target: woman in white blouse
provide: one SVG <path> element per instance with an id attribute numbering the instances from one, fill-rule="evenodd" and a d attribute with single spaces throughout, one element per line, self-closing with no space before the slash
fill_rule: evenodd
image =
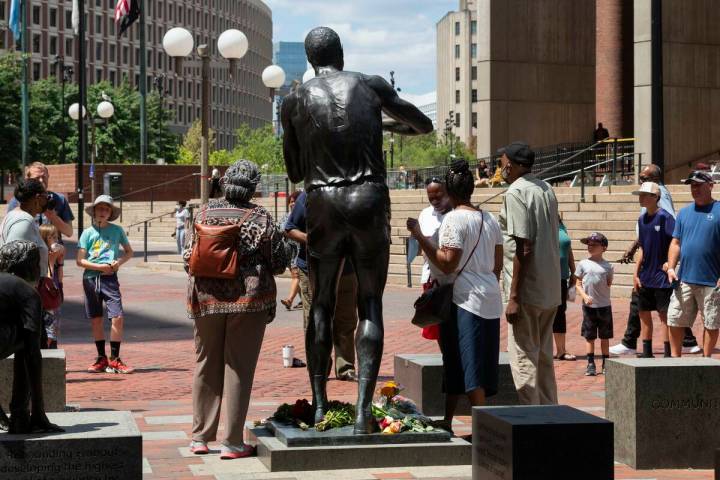
<path id="1" fill-rule="evenodd" d="M 440 325 L 440 343 L 443 359 L 446 400 L 445 421 L 451 422 L 460 396 L 466 394 L 473 406 L 485 405 L 485 398 L 497 394 L 500 327 L 502 304 L 499 283 L 499 276 L 502 266 L 502 234 L 498 223 L 492 214 L 479 210 L 470 203 L 474 187 L 474 180 L 467 161 L 459 160 L 452 164 L 446 176 L 446 186 L 453 210 L 445 215 L 439 231 L 439 248 L 434 246 L 422 233 L 416 219 L 408 219 L 407 228 L 418 241 L 427 259 L 447 276 L 448 281 L 454 281 L 453 298 L 453 317 Z"/>

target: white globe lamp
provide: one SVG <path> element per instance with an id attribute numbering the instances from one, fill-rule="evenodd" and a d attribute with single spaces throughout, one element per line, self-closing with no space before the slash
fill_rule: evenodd
<path id="1" fill-rule="evenodd" d="M 104 119 L 110 119 L 114 114 L 114 107 L 112 103 L 108 101 L 103 101 L 98 104 L 97 108 L 97 112 L 98 116 Z"/>
<path id="2" fill-rule="evenodd" d="M 308 69 L 303 75 L 302 82 L 305 83 L 310 80 L 316 77 L 314 69 L 310 68 L 312 69 Z"/>
<path id="3" fill-rule="evenodd" d="M 285 82 L 286 75 L 284 71 L 280 66 L 276 65 L 270 65 L 264 69 L 262 75 L 262 79 L 265 86 L 272 89 L 276 89 L 282 87 Z"/>
<path id="4" fill-rule="evenodd" d="M 177 75 L 182 75 L 182 59 L 187 56 L 192 52 L 194 45 L 194 40 L 192 34 L 186 29 L 180 27 L 176 27 L 167 31 L 163 38 L 163 48 L 167 54 L 175 59 L 175 70 Z"/>
<path id="5" fill-rule="evenodd" d="M 69 107 L 68 111 L 68 115 L 72 118 L 71 119 L 75 121 L 79 120 L 80 116 L 80 107 L 79 103 L 74 103 Z M 85 107 L 82 107 L 82 116 L 85 117 L 86 115 L 86 111 Z"/>
<path id="6" fill-rule="evenodd" d="M 229 64 L 230 78 L 233 78 L 237 69 L 237 61 L 244 57 L 248 50 L 249 45 L 248 40 L 245 34 L 239 30 L 235 29 L 230 29 L 223 32 L 219 37 L 217 42 L 218 50 L 221 56 L 229 60 Z"/>

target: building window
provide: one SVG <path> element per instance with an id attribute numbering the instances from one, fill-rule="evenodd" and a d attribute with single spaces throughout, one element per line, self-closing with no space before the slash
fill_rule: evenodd
<path id="1" fill-rule="evenodd" d="M 41 43 L 41 35 L 39 34 L 33 34 L 32 41 L 32 52 L 35 53 L 40 53 L 41 51 L 41 47 L 40 49 Z"/>
<path id="2" fill-rule="evenodd" d="M 96 7 L 101 8 L 102 6 L 102 0 L 95 0 L 95 3 Z"/>
<path id="3" fill-rule="evenodd" d="M 471 43 L 471 58 L 476 58 L 477 56 L 477 44 L 473 43 L 472 45 Z"/>
<path id="4" fill-rule="evenodd" d="M 74 53 L 73 44 L 73 39 L 71 38 L 65 38 L 65 45 L 64 56 L 67 57 L 73 57 L 73 51 Z"/>
<path id="5" fill-rule="evenodd" d="M 115 34 L 115 23 L 114 21 L 110 21 L 109 24 L 109 34 L 110 36 L 114 36 Z"/>
<path id="6" fill-rule="evenodd" d="M 455 70 L 455 81 L 460 81 L 460 67 L 456 67 Z"/>
<path id="7" fill-rule="evenodd" d="M 2 21 L 6 20 L 6 14 L 5 10 L 6 6 L 6 2 L 3 0 L 1 0 L 0 3 L 0 21 Z"/>
<path id="8" fill-rule="evenodd" d="M 103 70 L 101 69 L 96 69 L 95 72 L 95 82 L 98 82 L 102 80 L 103 74 Z"/>
<path id="9" fill-rule="evenodd" d="M 456 104 L 459 104 L 460 102 L 461 97 L 460 90 L 456 90 L 455 93 L 455 100 Z"/>
<path id="10" fill-rule="evenodd" d="M 471 94 L 471 101 L 474 103 L 478 101 L 478 98 L 477 89 L 472 89 Z"/>
<path id="11" fill-rule="evenodd" d="M 455 113 L 455 127 L 458 127 L 458 129 L 461 125 L 460 118 L 460 113 Z"/>
<path id="12" fill-rule="evenodd" d="M 69 10 L 65 10 L 65 29 L 68 30 L 72 29 L 72 12 Z"/>
<path id="13" fill-rule="evenodd" d="M 113 62 L 113 64 L 116 60 L 116 47 L 113 43 L 109 45 L 108 58 L 108 63 Z"/>
<path id="14" fill-rule="evenodd" d="M 116 72 L 111 70 L 110 72 L 109 70 L 109 79 L 110 83 L 114 86 L 117 86 L 117 81 Z"/>
<path id="15" fill-rule="evenodd" d="M 477 114 L 478 113 L 474 112 L 472 114 L 472 126 L 473 128 L 477 128 Z"/>
<path id="16" fill-rule="evenodd" d="M 460 27 L 460 22 L 455 22 L 455 35 L 460 35 L 461 25 Z"/>
<path id="17" fill-rule="evenodd" d="M 460 45 L 455 45 L 455 58 L 458 59 L 460 58 Z"/>
<path id="18" fill-rule="evenodd" d="M 49 13 L 49 25 L 52 27 L 57 27 L 57 9 L 55 8 L 50 8 Z"/>
<path id="19" fill-rule="evenodd" d="M 473 35 L 477 34 L 477 21 L 473 20 L 470 25 L 471 35 Z"/>
<path id="20" fill-rule="evenodd" d="M 32 9 L 32 23 L 36 25 L 40 25 L 41 21 L 41 7 L 39 6 L 33 6 Z"/>
<path id="21" fill-rule="evenodd" d="M 52 35 L 49 39 L 49 55 L 53 55 L 51 56 L 57 55 L 58 51 L 57 44 L 57 37 L 53 36 Z"/>
<path id="22" fill-rule="evenodd" d="M 37 62 L 34 62 L 32 66 L 32 75 L 33 81 L 38 81 L 40 80 L 41 68 L 41 63 Z"/>
<path id="23" fill-rule="evenodd" d="M 95 48 L 95 60 L 97 61 L 101 61 L 102 59 L 102 44 L 96 43 Z"/>
<path id="24" fill-rule="evenodd" d="M 95 15 L 94 24 L 95 22 L 95 33 L 98 34 L 102 34 L 102 17 L 99 15 Z"/>
<path id="25" fill-rule="evenodd" d="M 477 80 L 477 67 L 475 66 L 474 65 L 471 69 L 471 80 Z"/>
<path id="26" fill-rule="evenodd" d="M 127 46 L 123 46 L 122 49 L 122 63 L 124 64 L 128 64 L 129 58 L 129 47 Z"/>

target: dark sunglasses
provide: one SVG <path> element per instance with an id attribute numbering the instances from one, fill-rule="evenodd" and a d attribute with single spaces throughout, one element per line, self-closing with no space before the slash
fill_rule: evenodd
<path id="1" fill-rule="evenodd" d="M 433 183 L 444 184 L 444 179 L 442 179 L 436 176 L 434 176 L 427 179 L 426 178 L 425 185 L 428 186 Z"/>

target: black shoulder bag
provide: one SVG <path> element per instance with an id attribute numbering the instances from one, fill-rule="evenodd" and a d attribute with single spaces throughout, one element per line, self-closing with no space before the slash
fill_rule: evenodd
<path id="1" fill-rule="evenodd" d="M 415 312 L 411 323 L 421 328 L 442 323 L 451 318 L 452 312 L 452 302 L 454 286 L 454 282 L 443 285 L 439 285 L 435 280 L 433 286 L 423 293 L 414 303 Z M 455 278 L 458 278 L 473 256 L 481 238 L 484 225 L 484 215 L 482 210 L 480 210 L 481 218 L 481 226 L 477 241 L 475 245 L 462 268 L 458 272 Z"/>

